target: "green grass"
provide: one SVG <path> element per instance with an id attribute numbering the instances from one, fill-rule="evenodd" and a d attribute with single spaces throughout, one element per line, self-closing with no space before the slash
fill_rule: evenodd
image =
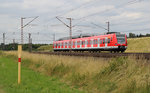
<path id="1" fill-rule="evenodd" d="M 36 50 L 41 51 L 53 51 L 53 45 L 47 45 L 43 46 L 41 46 Z"/>
<path id="2" fill-rule="evenodd" d="M 82 93 L 82 92 L 74 88 L 70 88 L 69 86 L 64 83 L 60 82 L 57 78 L 46 76 L 34 71 L 22 66 L 21 84 L 19 86 L 17 83 L 17 61 L 16 63 L 13 59 L 6 57 L 0 57 L 0 88 L 0 92 L 3 91 L 6 93 Z"/>

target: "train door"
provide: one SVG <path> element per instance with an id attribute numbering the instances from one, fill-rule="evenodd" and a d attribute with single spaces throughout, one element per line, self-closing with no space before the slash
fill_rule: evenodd
<path id="1" fill-rule="evenodd" d="M 91 43 L 89 44 L 91 44 L 91 48 L 93 48 L 93 39 L 91 39 Z"/>
<path id="2" fill-rule="evenodd" d="M 82 40 L 82 48 L 86 47 L 85 46 L 85 40 Z"/>
<path id="3" fill-rule="evenodd" d="M 108 44 L 107 40 L 108 42 L 108 38 L 106 36 L 105 41 L 105 46 L 107 49 Z"/>
<path id="4" fill-rule="evenodd" d="M 77 48 L 77 39 L 75 42 L 75 48 Z"/>
<path id="5" fill-rule="evenodd" d="M 63 42 L 63 48 L 65 48 L 65 42 Z"/>
<path id="6" fill-rule="evenodd" d="M 98 44 L 97 42 L 98 45 L 98 49 L 100 46 L 100 38 L 98 38 Z"/>
<path id="7" fill-rule="evenodd" d="M 62 41 L 61 48 L 65 48 L 64 47 L 63 45 L 64 45 Z"/>

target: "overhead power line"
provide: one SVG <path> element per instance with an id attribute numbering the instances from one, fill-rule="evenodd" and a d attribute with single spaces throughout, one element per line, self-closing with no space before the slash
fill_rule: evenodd
<path id="1" fill-rule="evenodd" d="M 134 4 L 138 2 L 145 1 L 143 0 L 131 0 L 131 1 L 124 3 L 112 8 L 104 10 L 105 11 L 102 11 L 92 14 L 79 18 L 76 20 L 80 20 L 91 16 L 98 15 L 96 14 L 107 12 L 116 8 L 117 8 L 117 9 L 122 7 L 125 6 L 132 4 Z"/>
<path id="2" fill-rule="evenodd" d="M 57 16 L 60 16 L 65 15 L 76 10 L 85 6 L 89 4 L 91 4 L 97 1 L 101 1 L 99 0 L 94 0 L 87 2 L 83 4 L 81 4 L 81 5 L 71 9 L 68 11 L 60 15 Z"/>

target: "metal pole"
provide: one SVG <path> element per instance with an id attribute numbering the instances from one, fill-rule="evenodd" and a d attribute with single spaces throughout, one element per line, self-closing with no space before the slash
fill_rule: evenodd
<path id="1" fill-rule="evenodd" d="M 5 33 L 3 33 L 3 50 L 5 50 Z"/>
<path id="2" fill-rule="evenodd" d="M 29 48 L 29 52 L 32 52 L 32 46 L 31 37 L 31 33 L 29 33 L 29 42 L 28 46 Z"/>
<path id="3" fill-rule="evenodd" d="M 25 18 L 21 18 L 21 44 L 23 44 L 23 19 Z"/>
<path id="4" fill-rule="evenodd" d="M 15 50 L 15 39 L 13 39 L 13 50 Z"/>
<path id="5" fill-rule="evenodd" d="M 110 22 L 106 22 L 108 25 L 108 30 L 107 28 L 109 34 L 110 28 Z"/>
<path id="6" fill-rule="evenodd" d="M 72 18 L 66 18 L 70 20 L 70 27 L 69 25 L 70 31 L 70 53 L 72 50 Z"/>

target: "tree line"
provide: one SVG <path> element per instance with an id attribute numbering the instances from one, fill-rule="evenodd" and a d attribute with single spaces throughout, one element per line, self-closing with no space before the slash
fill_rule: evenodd
<path id="1" fill-rule="evenodd" d="M 133 38 L 146 37 L 150 37 L 150 34 L 143 35 L 141 34 L 137 35 L 134 33 L 129 33 L 129 38 Z"/>
<path id="2" fill-rule="evenodd" d="M 18 48 L 18 43 L 12 43 L 4 45 L 5 44 L 1 43 L 0 48 L 0 50 L 7 50 L 5 51 L 12 50 L 17 50 Z M 35 51 L 41 46 L 49 45 L 47 44 L 32 44 L 32 50 Z M 29 49 L 29 44 L 23 44 L 22 47 L 23 50 L 28 51 Z"/>

